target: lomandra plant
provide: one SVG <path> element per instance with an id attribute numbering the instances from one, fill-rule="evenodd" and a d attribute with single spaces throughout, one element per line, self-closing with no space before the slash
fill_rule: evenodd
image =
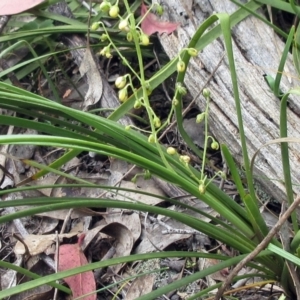
<path id="1" fill-rule="evenodd" d="M 209 223 L 183 213 L 144 204 L 126 201 L 81 197 L 80 201 L 69 197 L 59 198 L 34 198 L 18 199 L 0 203 L 1 208 L 29 205 L 33 208 L 6 215 L 0 217 L 1 224 L 23 217 L 51 210 L 86 207 L 103 208 L 121 208 L 147 212 L 167 216 L 185 224 L 236 250 L 238 255 L 234 257 L 196 252 L 174 251 L 147 253 L 116 258 L 90 264 L 40 278 L 35 274 L 6 262 L 0 262 L 0 266 L 13 269 L 32 278 L 32 280 L 0 292 L 1 299 L 44 284 L 49 284 L 59 289 L 71 292 L 54 281 L 82 272 L 132 261 L 171 257 L 192 257 L 217 259 L 219 263 L 138 298 L 139 299 L 153 299 L 223 269 L 237 264 L 255 250 L 266 237 L 269 231 L 263 218 L 260 213 L 254 189 L 250 163 L 243 131 L 243 126 L 231 39 L 230 26 L 247 15 L 244 10 L 240 10 L 240 15 L 233 18 L 226 14 L 215 14 L 206 19 L 198 29 L 187 47 L 180 52 L 177 57 L 171 61 L 148 80 L 145 77 L 141 44 L 148 43 L 148 38 L 140 28 L 126 0 L 123 0 L 127 13 L 126 19 L 119 16 L 118 3 L 103 2 L 101 9 L 105 9 L 111 17 L 119 17 L 119 29 L 126 32 L 127 40 L 133 45 L 136 51 L 139 65 L 139 73 L 132 69 L 132 73 L 116 79 L 116 85 L 119 89 L 119 100 L 124 103 L 107 119 L 90 113 L 70 108 L 4 82 L 0 82 L 0 107 L 17 113 L 17 116 L 3 115 L 0 120 L 1 125 L 11 125 L 22 128 L 30 128 L 39 131 L 40 135 L 13 135 L 0 137 L 0 144 L 5 145 L 12 144 L 49 146 L 65 149 L 65 154 L 59 159 L 48 166 L 40 166 L 41 170 L 34 178 L 50 172 L 58 173 L 61 166 L 84 150 L 127 161 L 142 168 L 164 180 L 178 186 L 197 199 L 206 203 L 219 214 L 220 218 L 213 217 L 200 210 L 168 199 L 168 201 L 187 207 L 204 215 L 214 222 Z M 192 143 L 182 128 L 182 96 L 185 92 L 184 83 L 184 76 L 190 60 L 203 46 L 199 42 L 208 28 L 219 22 L 206 38 L 216 37 L 216 30 L 222 33 L 229 63 L 243 150 L 244 165 L 247 178 L 247 190 L 243 185 L 233 159 L 224 144 L 220 147 L 228 165 L 242 201 L 243 205 L 237 203 L 204 176 L 204 165 L 200 173 L 191 165 L 187 156 L 180 156 L 171 149 L 167 149 L 158 142 L 158 134 L 168 123 L 175 112 L 179 129 L 189 145 L 198 154 L 203 155 Z M 282 246 L 278 240 L 268 236 L 269 249 L 263 250 L 267 245 L 254 255 L 250 265 L 257 272 L 234 277 L 233 281 L 243 278 L 256 277 L 279 282 L 287 294 L 294 297 L 297 288 L 286 266 L 286 258 L 298 264 L 297 257 L 282 250 Z M 161 121 L 150 106 L 149 95 L 154 88 L 174 72 L 178 72 L 172 105 L 166 122 Z M 125 127 L 115 122 L 132 107 L 143 107 L 147 111 L 151 129 L 144 134 L 134 128 Z M 130 70 L 130 64 L 119 50 L 103 23 L 92 24 L 94 30 L 96 25 L 104 30 L 102 55 L 110 56 L 112 47 Z M 220 287 L 219 283 L 194 294 L 190 299 L 207 296 L 211 290 Z M 2 191 L 2 195 L 28 189 L 28 187 L 19 187 L 10 190 Z M 259 5 L 251 1 L 245 6 L 251 10 L 257 9 Z M 133 86 L 131 76 L 136 76 L 140 86 Z M 206 142 L 210 141 L 214 147 L 218 148 L 217 142 L 207 137 Z M 294 251 L 297 251 L 296 238 L 292 243 Z M 208 108 L 204 113 L 204 120 L 207 124 Z M 209 101 L 209 92 L 205 91 L 206 100 Z M 42 185 L 30 188 L 42 189 Z M 96 185 L 90 183 L 91 188 Z"/>

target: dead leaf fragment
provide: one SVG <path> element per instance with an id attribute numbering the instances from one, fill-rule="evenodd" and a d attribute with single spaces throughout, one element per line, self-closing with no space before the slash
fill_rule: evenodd
<path id="1" fill-rule="evenodd" d="M 96 104 L 100 99 L 102 95 L 103 90 L 103 86 L 102 79 L 99 72 L 95 61 L 92 55 L 91 50 L 87 48 L 85 53 L 81 64 L 79 69 L 80 71 L 81 76 L 87 75 L 88 89 L 87 93 L 85 97 L 85 101 L 83 105 L 83 110 L 86 111 L 90 105 L 91 106 L 92 106 Z"/>
<path id="2" fill-rule="evenodd" d="M 177 23 L 168 22 L 164 21 L 160 21 L 156 15 L 150 12 L 149 12 L 143 20 L 141 24 L 142 31 L 149 36 L 154 33 L 157 32 L 160 34 L 165 33 L 169 34 L 176 30 L 179 24 Z M 148 10 L 147 6 L 143 3 L 142 2 L 141 11 L 141 16 L 143 17 L 146 13 Z"/>
<path id="3" fill-rule="evenodd" d="M 136 278 L 131 285 L 126 295 L 126 300 L 132 300 L 136 299 L 141 296 L 151 292 L 153 288 L 154 282 L 156 277 L 155 274 L 150 274 L 146 275 Z"/>
<path id="4" fill-rule="evenodd" d="M 62 271 L 74 268 L 88 264 L 88 262 L 84 254 L 81 249 L 81 245 L 85 236 L 83 233 L 78 239 L 78 243 L 74 244 L 67 244 L 59 246 L 59 257 L 58 270 Z M 73 297 L 76 298 L 92 292 L 96 292 L 96 284 L 94 276 L 92 271 L 82 273 L 68 277 L 63 279 L 69 286 L 72 291 Z M 96 300 L 97 297 L 96 293 L 82 298 L 80 299 L 87 300 Z"/>
<path id="5" fill-rule="evenodd" d="M 29 254 L 32 256 L 42 253 L 56 241 L 56 234 L 44 235 L 32 235 L 30 234 L 26 236 L 25 237 L 23 241 L 26 245 L 29 251 Z M 19 241 L 15 244 L 14 250 L 15 254 L 20 255 L 25 254 L 26 250 L 23 244 Z M 77 232 L 72 232 L 74 233 L 63 234 L 59 234 L 58 236 L 60 240 L 64 237 L 66 238 L 70 238 L 78 234 Z"/>
<path id="6" fill-rule="evenodd" d="M 1 0 L 0 7 L 0 14 L 1 16 L 8 15 L 12 15 L 20 13 L 27 10 L 44 2 L 44 0 L 22 0 L 24 1 L 16 0 Z"/>

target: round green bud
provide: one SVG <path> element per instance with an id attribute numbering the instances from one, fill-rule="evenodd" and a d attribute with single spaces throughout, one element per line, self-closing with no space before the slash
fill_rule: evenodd
<path id="1" fill-rule="evenodd" d="M 219 143 L 215 141 L 213 141 L 211 145 L 211 148 L 214 150 L 218 150 L 219 148 Z"/>
<path id="2" fill-rule="evenodd" d="M 112 5 L 114 6 L 110 7 L 109 12 L 109 16 L 113 18 L 117 18 L 119 14 L 119 7 L 116 5 Z"/>
<path id="3" fill-rule="evenodd" d="M 108 40 L 108 38 L 107 34 L 104 34 L 104 33 L 100 36 L 100 40 L 103 42 L 107 40 Z"/>
<path id="4" fill-rule="evenodd" d="M 188 48 L 187 50 L 189 55 L 193 57 L 197 56 L 198 52 L 195 48 Z"/>
<path id="5" fill-rule="evenodd" d="M 146 46 L 148 46 L 150 42 L 149 37 L 149 36 L 143 33 L 144 34 L 141 34 L 139 38 L 140 40 L 141 45 Z"/>
<path id="6" fill-rule="evenodd" d="M 152 134 L 150 134 L 148 138 L 148 142 L 151 143 L 155 143 L 155 136 Z"/>
<path id="7" fill-rule="evenodd" d="M 202 92 L 204 97 L 207 99 L 210 98 L 210 91 L 209 90 L 205 88 L 204 90 L 203 88 L 203 92 Z"/>
<path id="8" fill-rule="evenodd" d="M 175 155 L 177 153 L 176 149 L 172 147 L 168 147 L 167 149 L 167 153 L 170 155 Z"/>
<path id="9" fill-rule="evenodd" d="M 157 117 L 156 116 L 153 120 L 154 125 L 157 129 L 158 128 L 161 126 L 161 120 Z"/>
<path id="10" fill-rule="evenodd" d="M 180 74 L 180 72 L 184 72 L 185 71 L 185 67 L 186 67 L 184 62 L 181 60 L 179 60 L 177 64 L 177 70 Z"/>
<path id="11" fill-rule="evenodd" d="M 159 16 L 163 16 L 162 15 L 164 11 L 163 7 L 157 3 L 156 4 L 156 11 Z"/>
<path id="12" fill-rule="evenodd" d="M 99 23 L 98 22 L 94 22 L 91 26 L 91 30 L 97 30 L 99 27 Z"/>
<path id="13" fill-rule="evenodd" d="M 179 100 L 177 98 L 173 98 L 172 100 L 172 104 L 173 106 L 177 106 L 179 104 Z"/>
<path id="14" fill-rule="evenodd" d="M 200 123 L 204 120 L 205 116 L 205 113 L 200 113 L 202 114 L 198 114 L 196 117 L 196 123 Z"/>
<path id="15" fill-rule="evenodd" d="M 206 188 L 204 184 L 202 183 L 200 184 L 198 189 L 199 189 L 200 194 L 204 194 L 206 192 Z"/>
<path id="16" fill-rule="evenodd" d="M 100 11 L 104 12 L 108 12 L 111 6 L 111 4 L 109 2 L 105 1 L 103 1 L 100 5 Z"/>
<path id="17" fill-rule="evenodd" d="M 119 76 L 115 81 L 115 86 L 119 89 L 121 89 L 125 87 L 126 83 L 126 76 Z"/>
<path id="18" fill-rule="evenodd" d="M 126 132 L 127 131 L 131 129 L 131 125 L 126 125 L 125 128 Z"/>
<path id="19" fill-rule="evenodd" d="M 141 101 L 137 100 L 136 100 L 134 104 L 134 109 L 140 109 L 142 105 Z"/>

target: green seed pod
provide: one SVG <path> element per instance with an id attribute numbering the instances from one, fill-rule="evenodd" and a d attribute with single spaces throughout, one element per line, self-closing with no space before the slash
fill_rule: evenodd
<path id="1" fill-rule="evenodd" d="M 210 97 L 210 91 L 209 90 L 205 88 L 204 90 L 203 88 L 203 96 L 207 99 L 211 98 Z"/>
<path id="2" fill-rule="evenodd" d="M 149 36 L 145 34 L 141 34 L 139 40 L 140 38 L 140 43 L 144 46 L 148 46 L 150 42 L 149 37 Z"/>
<path id="3" fill-rule="evenodd" d="M 119 90 L 118 95 L 118 99 L 119 97 L 120 102 L 124 102 L 128 99 L 128 95 L 127 88 L 122 88 L 124 89 Z"/>
<path id="4" fill-rule="evenodd" d="M 108 40 L 108 38 L 107 34 L 105 34 L 103 33 L 100 37 L 100 41 L 104 42 L 104 41 Z"/>
<path id="5" fill-rule="evenodd" d="M 157 117 L 156 117 L 153 119 L 154 125 L 157 129 L 158 128 L 161 126 L 161 120 Z"/>
<path id="6" fill-rule="evenodd" d="M 150 134 L 148 138 L 148 142 L 151 143 L 155 143 L 155 136 L 152 134 Z"/>
<path id="7" fill-rule="evenodd" d="M 94 22 L 91 26 L 91 30 L 97 30 L 99 27 L 99 23 L 98 22 Z"/>
<path id="8" fill-rule="evenodd" d="M 168 147 L 167 149 L 167 153 L 170 155 L 175 155 L 177 153 L 176 149 L 172 147 Z"/>
<path id="9" fill-rule="evenodd" d="M 109 2 L 105 1 L 103 1 L 100 5 L 100 11 L 104 12 L 108 12 L 111 6 L 111 4 Z"/>
<path id="10" fill-rule="evenodd" d="M 180 72 L 184 72 L 185 71 L 185 67 L 186 67 L 184 62 L 181 60 L 179 60 L 177 64 L 177 70 L 180 74 Z"/>
<path id="11" fill-rule="evenodd" d="M 172 100 L 172 104 L 173 106 L 177 106 L 179 104 L 179 100 L 177 98 L 173 98 Z"/>
<path id="12" fill-rule="evenodd" d="M 109 16 L 113 18 L 117 18 L 119 14 L 119 7 L 116 5 L 112 5 L 114 6 L 110 7 L 109 12 Z"/>
<path id="13" fill-rule="evenodd" d="M 214 141 L 213 141 L 211 145 L 211 148 L 214 150 L 218 150 L 219 148 L 219 146 L 218 142 Z"/>
<path id="14" fill-rule="evenodd" d="M 202 184 L 204 183 L 200 184 L 198 189 L 199 189 L 200 194 L 204 194 L 206 192 L 206 188 L 204 184 Z"/>
<path id="15" fill-rule="evenodd" d="M 197 56 L 198 52 L 195 48 L 188 48 L 187 50 L 189 55 L 193 57 Z"/>
<path id="16" fill-rule="evenodd" d="M 163 16 L 162 15 L 164 11 L 163 7 L 157 3 L 156 6 L 156 11 L 159 16 Z"/>
<path id="17" fill-rule="evenodd" d="M 196 123 L 200 123 L 204 120 L 205 116 L 205 113 L 200 113 L 202 114 L 198 114 L 196 118 Z"/>
<path id="18" fill-rule="evenodd" d="M 142 101 L 136 100 L 134 104 L 134 109 L 140 109 L 142 105 L 141 102 Z"/>

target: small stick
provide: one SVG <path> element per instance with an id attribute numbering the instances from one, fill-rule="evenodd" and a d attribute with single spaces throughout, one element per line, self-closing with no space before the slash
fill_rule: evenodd
<path id="1" fill-rule="evenodd" d="M 230 273 L 226 280 L 220 288 L 215 296 L 214 300 L 219 300 L 222 296 L 224 292 L 227 287 L 231 282 L 233 279 L 243 267 L 257 256 L 262 250 L 266 248 L 276 233 L 278 233 L 281 227 L 300 203 L 300 196 L 299 194 L 292 204 L 282 216 L 275 225 L 269 232 L 265 238 L 261 241 L 253 251 L 236 265 L 236 266 Z"/>

